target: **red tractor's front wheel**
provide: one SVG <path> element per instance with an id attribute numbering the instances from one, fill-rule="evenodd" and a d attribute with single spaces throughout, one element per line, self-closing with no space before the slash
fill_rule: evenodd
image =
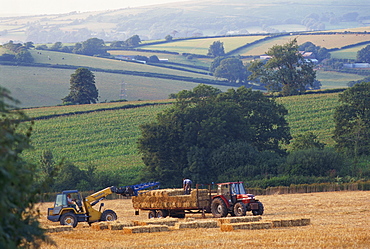
<path id="1" fill-rule="evenodd" d="M 262 215 L 264 211 L 264 207 L 262 203 L 261 202 L 257 202 L 258 204 L 258 210 L 252 210 L 252 214 L 256 216 L 257 215 Z"/>
<path id="2" fill-rule="evenodd" d="M 220 198 L 216 198 L 212 201 L 211 206 L 211 211 L 214 217 L 217 218 L 226 217 L 228 213 L 228 211 L 226 205 L 222 199 Z"/>
<path id="3" fill-rule="evenodd" d="M 245 216 L 246 214 L 246 205 L 245 207 L 244 203 L 240 202 L 238 202 L 234 205 L 234 209 L 233 209 L 235 216 Z"/>

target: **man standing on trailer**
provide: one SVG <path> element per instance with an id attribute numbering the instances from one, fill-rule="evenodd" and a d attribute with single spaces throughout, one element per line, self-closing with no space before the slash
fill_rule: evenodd
<path id="1" fill-rule="evenodd" d="M 183 179 L 183 184 L 184 194 L 186 195 L 190 194 L 191 190 L 192 181 L 190 179 L 186 178 Z"/>

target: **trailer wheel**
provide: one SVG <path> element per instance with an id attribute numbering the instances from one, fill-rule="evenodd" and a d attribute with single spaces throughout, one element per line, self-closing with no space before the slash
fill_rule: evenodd
<path id="1" fill-rule="evenodd" d="M 245 216 L 246 214 L 246 208 L 244 204 L 245 203 L 239 202 L 237 202 L 234 206 L 234 210 L 233 208 L 235 216 Z"/>
<path id="2" fill-rule="evenodd" d="M 156 214 L 156 218 L 166 218 L 168 215 L 168 211 L 166 210 L 158 210 Z"/>
<path id="3" fill-rule="evenodd" d="M 106 210 L 102 213 L 101 217 L 101 221 L 113 221 L 117 220 L 117 216 L 115 212 L 112 210 Z"/>
<path id="4" fill-rule="evenodd" d="M 69 225 L 73 227 L 74 228 L 76 227 L 78 223 L 77 218 L 72 212 L 68 212 L 68 213 L 63 214 L 60 219 L 60 224 L 63 225 Z"/>
<path id="5" fill-rule="evenodd" d="M 216 198 L 212 201 L 211 206 L 211 210 L 214 217 L 217 218 L 226 217 L 228 213 L 228 211 L 226 205 L 222 199 L 220 198 Z"/>
<path id="6" fill-rule="evenodd" d="M 158 217 L 157 216 L 156 211 L 154 210 L 150 210 L 148 214 L 148 218 L 151 219 Z"/>
<path id="7" fill-rule="evenodd" d="M 252 210 L 252 214 L 256 216 L 257 215 L 262 215 L 264 211 L 264 207 L 262 203 L 260 202 L 258 202 L 258 210 Z"/>

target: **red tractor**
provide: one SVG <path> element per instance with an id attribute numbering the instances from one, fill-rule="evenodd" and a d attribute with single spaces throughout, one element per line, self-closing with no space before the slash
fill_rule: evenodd
<path id="1" fill-rule="evenodd" d="M 247 211 L 252 211 L 252 215 L 262 215 L 264 211 L 263 204 L 256 199 L 254 195 L 250 194 L 247 194 L 243 185 L 243 182 L 230 182 L 226 183 L 218 183 L 217 195 L 212 197 L 211 207 L 211 211 L 214 217 L 218 218 L 222 217 L 226 217 L 229 213 L 233 216 L 245 216 Z"/>

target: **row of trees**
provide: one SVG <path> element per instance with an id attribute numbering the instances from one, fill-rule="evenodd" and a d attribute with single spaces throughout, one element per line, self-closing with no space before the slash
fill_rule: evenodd
<path id="1" fill-rule="evenodd" d="M 300 51 L 307 51 L 312 52 L 320 61 L 331 56 L 326 49 L 318 47 L 311 43 L 306 43 L 298 46 L 296 38 L 293 40 L 283 45 L 276 45 L 269 49 L 266 54 L 271 58 L 268 60 L 256 60 L 246 65 L 239 58 L 233 57 L 225 57 L 224 54 L 223 44 L 219 41 L 212 44 L 209 49 L 208 55 L 216 57 L 212 63 L 209 70 L 216 78 L 224 78 L 233 83 L 238 83 L 242 84 L 251 81 L 260 84 L 265 87 L 271 92 L 280 92 L 284 95 L 295 95 L 310 89 L 319 89 L 321 85 L 316 79 L 316 72 L 314 69 L 315 65 L 311 61 L 304 58 Z"/>
<path id="2" fill-rule="evenodd" d="M 3 47 L 11 51 L 12 52 L 11 54 L 7 53 L 2 54 L 0 57 L 0 61 L 22 62 L 31 63 L 35 60 L 34 59 L 31 54 L 28 50 L 28 48 L 33 47 L 33 45 L 30 41 L 24 44 L 18 43 L 14 43 L 13 41 L 9 41 L 9 42 L 4 44 Z"/>
<path id="3" fill-rule="evenodd" d="M 190 177 L 197 183 L 206 183 L 218 181 L 267 179 L 282 176 L 303 176 L 306 180 L 310 177 L 331 177 L 349 175 L 355 176 L 360 173 L 348 166 L 352 163 L 346 159 L 362 155 L 370 155 L 370 110 L 370 83 L 361 83 L 343 93 L 340 98 L 342 103 L 337 109 L 334 117 L 336 124 L 334 135 L 337 150 L 326 148 L 324 144 L 317 140 L 317 136 L 311 133 L 299 135 L 292 140 L 289 127 L 285 119 L 287 112 L 285 108 L 277 103 L 272 99 L 265 97 L 262 93 L 241 87 L 236 90 L 231 89 L 224 93 L 210 86 L 200 85 L 191 91 L 183 90 L 176 95 L 176 103 L 174 107 L 159 114 L 154 122 L 140 126 L 141 136 L 138 142 L 139 150 L 142 154 L 145 167 L 141 173 L 142 180 L 159 180 L 166 186 L 176 186 L 182 177 Z M 292 141 L 292 149 L 287 153 L 281 146 L 290 142 Z M 370 171 L 364 174 L 370 177 Z"/>

